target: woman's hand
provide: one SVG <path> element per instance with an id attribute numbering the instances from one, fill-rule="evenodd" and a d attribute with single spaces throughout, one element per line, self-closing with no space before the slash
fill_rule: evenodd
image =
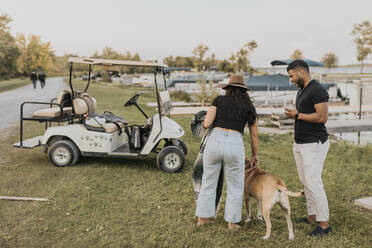
<path id="1" fill-rule="evenodd" d="M 253 157 L 252 155 L 251 161 L 252 165 L 257 166 L 259 165 L 259 160 L 258 155 L 254 155 Z"/>

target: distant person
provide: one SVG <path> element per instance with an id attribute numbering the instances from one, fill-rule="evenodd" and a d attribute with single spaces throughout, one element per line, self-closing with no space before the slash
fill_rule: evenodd
<path id="1" fill-rule="evenodd" d="M 327 131 L 325 124 L 328 118 L 328 105 L 329 95 L 319 82 L 311 78 L 308 65 L 302 60 L 295 60 L 288 65 L 287 70 L 290 80 L 296 87 L 300 88 L 297 94 L 296 101 L 296 109 L 285 109 L 285 114 L 289 117 L 295 120 L 294 139 L 293 152 L 296 163 L 299 178 L 303 185 L 306 199 L 308 216 L 297 221 L 309 224 L 317 222 L 318 226 L 311 232 L 307 235 L 314 236 L 318 236 L 326 234 L 331 230 L 329 223 L 329 213 L 327 197 L 323 185 L 321 176 L 324 163 L 330 145 Z"/>
<path id="2" fill-rule="evenodd" d="M 37 84 L 37 80 L 38 78 L 36 72 L 37 71 L 32 71 L 30 77 L 31 82 L 32 80 L 33 88 L 36 89 Z"/>
<path id="3" fill-rule="evenodd" d="M 38 74 L 38 78 L 40 82 L 41 86 L 41 88 L 44 88 L 45 84 L 46 75 L 44 71 L 42 71 Z"/>

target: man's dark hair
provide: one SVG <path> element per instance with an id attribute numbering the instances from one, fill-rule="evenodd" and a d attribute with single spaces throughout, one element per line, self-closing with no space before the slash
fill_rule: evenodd
<path id="1" fill-rule="evenodd" d="M 287 73 L 290 70 L 295 70 L 299 68 L 305 69 L 308 73 L 309 71 L 309 67 L 305 61 L 301 60 L 295 60 L 293 61 L 289 64 L 287 68 Z"/>

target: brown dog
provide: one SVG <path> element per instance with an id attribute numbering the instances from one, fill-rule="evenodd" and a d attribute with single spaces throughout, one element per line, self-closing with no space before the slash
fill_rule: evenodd
<path id="1" fill-rule="evenodd" d="M 251 216 L 250 197 L 257 199 L 258 217 L 262 221 L 262 215 L 266 223 L 266 235 L 262 238 L 266 240 L 269 239 L 271 232 L 271 228 L 270 211 L 274 204 L 278 202 L 286 217 L 289 231 L 289 240 L 295 239 L 294 238 L 292 223 L 290 217 L 290 208 L 288 196 L 297 197 L 303 196 L 303 192 L 292 192 L 287 189 L 284 182 L 276 176 L 267 173 L 256 166 L 252 165 L 250 161 L 246 159 L 245 170 L 245 186 L 244 190 L 247 215 L 246 223 L 251 221 Z"/>

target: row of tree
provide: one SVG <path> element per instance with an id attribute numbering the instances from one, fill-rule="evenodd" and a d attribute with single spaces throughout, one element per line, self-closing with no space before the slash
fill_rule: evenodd
<path id="1" fill-rule="evenodd" d="M 338 61 L 338 57 L 333 52 L 329 52 L 325 54 L 324 54 L 321 60 L 323 62 L 324 66 L 328 68 L 332 68 L 337 67 Z M 304 57 L 302 52 L 298 49 L 295 49 L 290 57 L 292 59 L 303 59 Z"/>
<path id="2" fill-rule="evenodd" d="M 56 56 L 51 46 L 51 42 L 43 42 L 40 36 L 32 34 L 26 37 L 22 34 L 12 35 L 11 30 L 9 25 L 12 21 L 11 17 L 6 14 L 0 14 L 0 79 L 7 79 L 18 76 L 28 76 L 32 70 L 42 70 L 55 75 L 64 75 L 68 70 L 67 59 L 71 56 L 78 56 L 73 54 L 67 54 L 61 57 Z M 118 52 L 109 47 L 104 47 L 101 53 L 96 52 L 90 57 L 97 58 L 128 60 L 140 61 L 141 59 L 138 53 L 133 55 L 128 52 L 124 54 Z M 131 67 L 124 67 L 116 69 L 122 73 L 141 73 L 151 71 L 147 68 Z M 86 70 L 86 65 L 76 65 L 75 67 L 76 71 L 81 71 Z M 95 68 L 98 70 L 102 68 Z"/>
<path id="3" fill-rule="evenodd" d="M 6 14 L 0 14 L 0 79 L 22 75 L 27 76 L 33 70 L 42 70 L 56 74 L 64 74 L 67 70 L 67 57 L 76 55 L 70 54 L 60 57 L 56 56 L 51 46 L 50 42 L 43 42 L 40 36 L 32 34 L 26 38 L 23 34 L 18 34 L 14 37 L 11 33 L 9 23 L 13 20 Z M 205 70 L 212 66 L 218 66 L 218 69 L 225 72 L 248 72 L 254 70 L 250 65 L 249 55 L 259 46 L 255 40 L 246 43 L 237 51 L 232 53 L 228 59 L 218 60 L 214 54 L 206 56 L 209 51 L 209 47 L 202 44 L 198 45 L 192 52 L 193 56 L 187 57 L 178 56 L 174 57 L 171 54 L 162 61 L 170 67 L 186 67 L 193 68 L 199 71 Z M 361 62 L 361 73 L 363 68 L 364 62 L 372 52 L 372 26 L 369 21 L 365 21 L 359 24 L 355 24 L 351 33 L 354 37 L 354 41 L 357 49 L 357 60 Z M 95 52 L 91 57 L 96 58 L 130 60 L 141 61 L 140 54 L 122 53 L 118 52 L 109 47 L 104 47 L 101 53 Z M 321 60 L 328 68 L 336 67 L 338 62 L 338 57 L 332 52 L 324 54 Z M 118 69 L 122 73 L 138 73 L 149 72 L 148 68 L 129 67 L 123 68 Z M 294 59 L 304 58 L 302 52 L 297 48 L 290 57 Z M 83 65 L 75 68 L 79 71 L 85 69 Z"/>
<path id="4" fill-rule="evenodd" d="M 207 69 L 213 66 L 218 66 L 219 70 L 227 72 L 243 72 L 252 71 L 253 69 L 250 65 L 249 56 L 251 52 L 253 52 L 257 45 L 256 41 L 253 40 L 243 45 L 239 50 L 231 54 L 231 55 L 228 59 L 220 60 L 216 59 L 215 54 L 211 54 L 208 58 L 206 55 L 209 50 L 208 46 L 200 44 L 195 48 L 193 49 L 192 54 L 195 56 L 187 57 L 178 56 L 174 57 L 171 55 L 167 57 L 162 61 L 170 67 L 187 67 L 196 69 L 198 71 L 202 71 Z"/>
<path id="5" fill-rule="evenodd" d="M 178 56 L 174 58 L 171 56 L 166 57 L 163 62 L 169 66 L 176 67 L 188 67 L 195 68 L 199 71 L 213 66 L 218 65 L 219 70 L 226 72 L 243 72 L 251 71 L 254 69 L 249 66 L 250 62 L 248 58 L 249 54 L 257 47 L 257 42 L 253 40 L 245 44 L 244 44 L 242 48 L 235 53 L 232 53 L 229 59 L 221 60 L 217 60 L 213 54 L 205 59 L 205 53 L 209 50 L 208 46 L 200 44 L 193 51 L 193 57 L 182 57 Z M 351 33 L 354 38 L 354 43 L 356 44 L 357 52 L 357 59 L 361 64 L 361 74 L 363 71 L 364 62 L 372 52 L 372 25 L 369 21 L 365 21 L 359 24 L 355 24 Z M 338 56 L 332 52 L 326 52 L 321 59 L 325 67 L 330 68 L 338 67 Z M 304 57 L 300 49 L 295 49 L 290 57 L 292 59 L 303 59 Z"/>
<path id="6" fill-rule="evenodd" d="M 31 70 L 41 69 L 44 70 L 49 70 L 53 65 L 55 57 L 54 53 L 49 42 L 42 42 L 40 36 L 34 35 L 30 35 L 26 38 L 23 34 L 18 34 L 15 38 L 10 32 L 9 23 L 13 20 L 6 14 L 2 14 L 0 17 L 0 78 L 10 78 L 19 75 L 28 75 Z"/>

